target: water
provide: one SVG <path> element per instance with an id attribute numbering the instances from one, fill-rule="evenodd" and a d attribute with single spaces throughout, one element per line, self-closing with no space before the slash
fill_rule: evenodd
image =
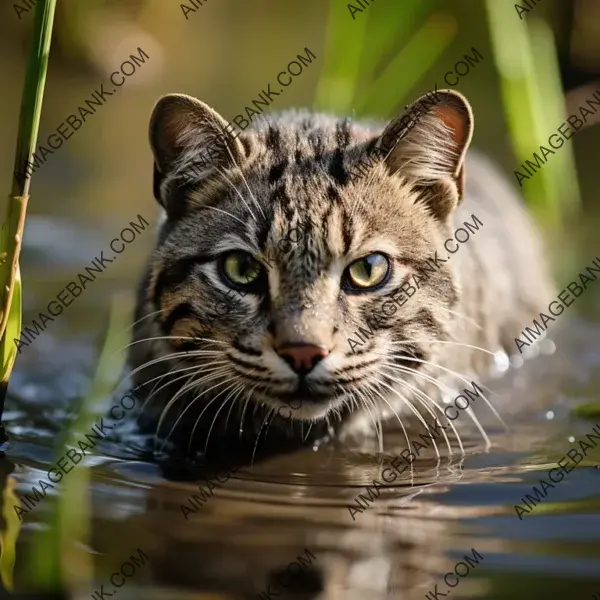
<path id="1" fill-rule="evenodd" d="M 547 492 L 539 504 L 519 519 L 515 509 L 556 464 L 600 419 L 588 421 L 571 416 L 573 406 L 597 400 L 600 387 L 600 325 L 596 308 L 600 290 L 597 283 L 557 322 L 548 339 L 539 343 L 539 356 L 511 364 L 499 355 L 496 376 L 489 381 L 490 400 L 510 428 L 506 432 L 483 402 L 476 408 L 493 445 L 487 453 L 481 435 L 460 418 L 465 453 L 439 445 L 439 460 L 433 447 L 421 451 L 414 465 L 386 487 L 373 487 L 373 480 L 382 481 L 382 467 L 407 447 L 402 432 L 386 431 L 384 457 L 373 448 L 337 442 L 262 460 L 207 482 L 188 481 L 176 467 L 145 460 L 130 444 L 99 443 L 102 454 L 78 464 L 65 482 L 89 470 L 91 509 L 88 541 L 63 548 L 65 570 L 77 597 L 89 597 L 93 590 L 120 594 L 119 598 L 169 598 L 242 599 L 273 597 L 334 599 L 443 598 L 446 593 L 455 598 L 590 598 L 600 587 L 600 445 Z M 106 321 L 108 298 L 88 291 L 19 357 L 4 418 L 11 436 L 11 448 L 2 465 L 3 489 L 15 480 L 17 496 L 28 492 L 66 450 L 56 447 L 63 426 L 89 384 Z M 69 241 L 50 244 L 54 252 L 42 258 L 34 247 L 25 250 L 25 269 L 36 276 L 30 284 L 25 322 L 40 311 L 69 278 L 59 270 L 51 287 L 44 278 L 45 262 L 54 258 L 69 273 Z M 44 529 L 53 503 L 46 497 L 24 516 L 17 542 L 15 580 L 18 590 L 30 583 L 30 550 L 36 533 Z M 203 507 L 196 509 L 189 499 L 204 489 Z M 132 289 L 129 275 L 109 287 Z M 84 503 L 68 506 L 67 516 L 79 515 Z M 15 514 L 5 497 L 4 515 Z M 356 496 L 362 492 L 362 513 L 357 509 Z M 583 266 L 594 250 L 581 253 Z M 97 583 L 86 582 L 88 572 Z M 60 238 L 75 240 L 74 233 Z"/>

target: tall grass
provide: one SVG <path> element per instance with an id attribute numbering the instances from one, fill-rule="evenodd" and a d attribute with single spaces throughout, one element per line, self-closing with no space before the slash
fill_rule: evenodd
<path id="1" fill-rule="evenodd" d="M 61 482 L 58 494 L 45 500 L 45 506 L 51 516 L 46 529 L 36 533 L 28 561 L 29 581 L 34 582 L 37 590 L 56 592 L 65 589 L 77 589 L 90 584 L 95 577 L 93 558 L 86 549 L 90 541 L 91 513 L 90 484 L 90 469 L 81 464 L 75 467 L 72 473 Z M 118 374 L 122 371 L 123 361 L 122 350 L 126 345 L 129 332 L 130 304 L 124 296 L 115 295 L 112 302 L 109 325 L 102 345 L 97 367 L 89 391 L 78 406 L 75 419 L 64 426 L 64 433 L 57 445 L 57 460 L 70 448 L 77 448 L 77 441 L 90 431 L 94 423 L 106 414 L 106 404 L 114 389 Z"/>
<path id="2" fill-rule="evenodd" d="M 55 10 L 56 0 L 38 0 L 35 10 L 32 38 L 20 111 L 12 186 L 6 209 L 6 219 L 1 228 L 0 241 L 0 287 L 1 293 L 0 337 L 0 450 L 6 450 L 8 439 L 1 421 L 10 377 L 17 353 L 15 340 L 19 339 L 22 320 L 22 291 L 19 261 L 31 181 L 31 177 L 21 177 L 36 147 L 47 71 Z M 3 515 L 6 526 L 1 535 L 0 562 L 0 575 L 4 588 L 10 592 L 13 588 L 13 571 L 16 558 L 16 541 L 21 527 L 12 505 L 20 505 L 14 490 L 15 481 L 10 477 L 6 481 L 3 499 Z"/>
<path id="3" fill-rule="evenodd" d="M 354 112 L 353 116 L 390 117 L 397 108 L 407 101 L 410 90 L 441 55 L 455 35 L 456 27 L 453 18 L 444 13 L 436 13 L 425 20 L 426 11 L 431 8 L 432 0 L 407 0 L 401 3 L 389 3 L 372 6 L 352 18 L 346 4 L 332 0 L 330 4 L 329 19 L 326 37 L 324 64 L 320 76 L 315 99 L 315 108 L 341 114 L 350 114 Z M 426 21 L 420 26 L 415 25 L 419 19 Z"/>
<path id="4" fill-rule="evenodd" d="M 14 572 L 14 567 L 16 560 L 16 546 L 21 527 L 21 523 L 13 507 L 20 506 L 20 501 L 15 491 L 16 483 L 15 478 L 9 475 L 6 479 L 2 495 L 2 517 L 5 524 L 0 531 L 0 577 L 2 581 L 3 590 L 13 591 L 14 584 L 13 580 Z"/>
<path id="5" fill-rule="evenodd" d="M 543 20 L 533 18 L 520 21 L 511 5 L 506 5 L 495 0 L 485 0 L 492 44 L 497 69 L 499 73 L 503 102 L 515 156 L 521 162 L 532 158 L 532 153 L 548 140 L 548 136 L 564 121 L 564 96 L 561 86 L 555 43 L 551 29 Z M 548 168 L 543 168 L 530 179 L 523 181 L 523 192 L 533 213 L 551 229 L 559 229 L 566 218 L 580 207 L 580 197 L 572 144 L 566 144 L 552 158 L 552 165 Z"/>
<path id="6" fill-rule="evenodd" d="M 41 0 L 36 4 L 31 46 L 21 106 L 12 185 L 0 242 L 0 288 L 2 296 L 0 323 L 0 422 L 2 417 L 9 380 L 17 353 L 17 348 L 14 340 L 19 338 L 22 318 L 21 291 L 21 281 L 19 263 L 31 178 L 18 176 L 31 159 L 36 146 L 44 92 L 56 2 L 56 0 Z M 0 443 L 6 446 L 7 438 L 4 427 L 0 425 Z"/>

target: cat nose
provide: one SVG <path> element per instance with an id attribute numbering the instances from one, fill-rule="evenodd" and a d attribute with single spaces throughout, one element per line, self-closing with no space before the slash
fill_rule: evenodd
<path id="1" fill-rule="evenodd" d="M 309 344 L 300 343 L 302 344 L 288 344 L 276 349 L 277 354 L 285 361 L 286 361 L 295 372 L 301 375 L 306 375 L 324 358 L 328 355 L 329 351 L 325 347 Z"/>

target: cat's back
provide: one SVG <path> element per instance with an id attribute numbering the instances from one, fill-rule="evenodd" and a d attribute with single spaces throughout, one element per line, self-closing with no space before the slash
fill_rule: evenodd
<path id="1" fill-rule="evenodd" d="M 512 340 L 531 319 L 540 313 L 554 294 L 554 285 L 549 271 L 547 254 L 535 223 L 519 195 L 496 165 L 487 157 L 480 152 L 471 150 L 466 158 L 466 191 L 464 200 L 453 215 L 454 235 L 461 242 L 460 249 L 452 258 L 460 275 L 467 302 L 480 304 L 480 309 L 506 323 L 504 338 Z M 464 224 L 474 224 L 470 228 Z"/>

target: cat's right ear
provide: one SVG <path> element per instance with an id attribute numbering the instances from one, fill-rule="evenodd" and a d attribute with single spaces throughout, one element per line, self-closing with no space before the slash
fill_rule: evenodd
<path id="1" fill-rule="evenodd" d="M 159 203 L 164 207 L 168 214 L 180 213 L 184 208 L 185 198 L 187 189 L 214 174 L 240 163 L 244 153 L 242 143 L 231 133 L 229 123 L 215 111 L 202 102 L 190 96 L 179 94 L 170 94 L 161 98 L 155 106 L 150 120 L 149 131 L 150 143 L 154 157 L 154 194 Z"/>
<path id="2" fill-rule="evenodd" d="M 387 126 L 380 139 L 380 151 L 386 156 L 385 161 L 391 173 L 399 173 L 416 184 L 423 202 L 427 204 L 434 215 L 444 220 L 463 198 L 465 182 L 464 158 L 471 141 L 473 133 L 473 114 L 469 103 L 463 95 L 453 90 L 438 90 L 433 93 L 427 94 L 408 107 L 405 113 L 394 120 Z"/>

